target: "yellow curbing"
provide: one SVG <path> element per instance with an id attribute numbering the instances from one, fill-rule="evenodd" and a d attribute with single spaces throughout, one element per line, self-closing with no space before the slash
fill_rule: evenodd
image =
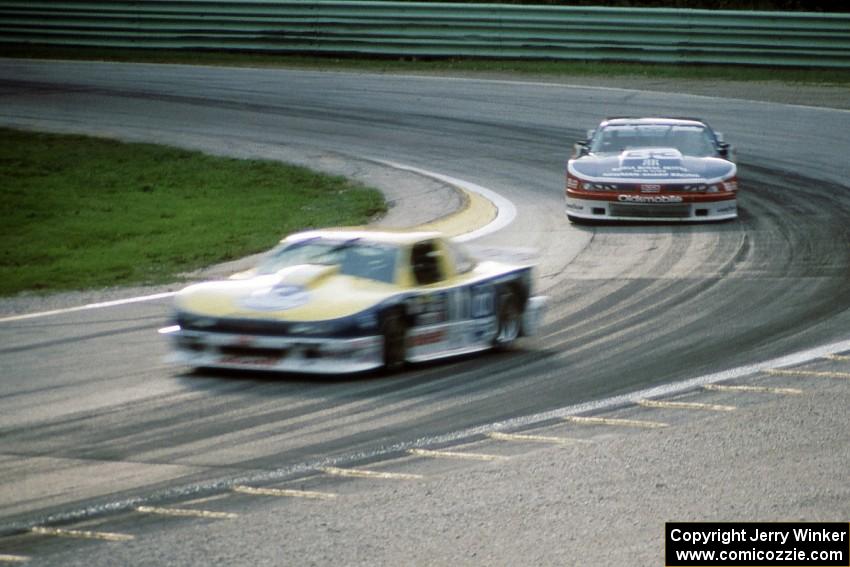
<path id="1" fill-rule="evenodd" d="M 436 220 L 417 226 L 416 229 L 438 231 L 450 237 L 458 236 L 482 228 L 497 218 L 498 210 L 492 202 L 480 194 L 465 190 L 459 187 L 455 187 L 464 197 L 465 204 L 460 210 Z"/>
<path id="2" fill-rule="evenodd" d="M 765 369 L 764 372 L 769 375 L 774 376 L 810 377 L 834 378 L 845 379 L 850 379 L 850 373 L 846 372 L 818 371 L 802 370 Z"/>
<path id="3" fill-rule="evenodd" d="M 492 432 L 487 435 L 494 440 L 522 442 L 536 442 L 568 445 L 573 444 L 593 444 L 592 440 L 568 437 L 515 434 L 499 432 Z"/>
<path id="4" fill-rule="evenodd" d="M 463 460 L 490 461 L 502 461 L 510 459 L 507 456 L 487 454 L 429 450 L 423 449 L 409 449 L 408 453 L 414 456 L 433 458 L 443 458 Z"/>
<path id="5" fill-rule="evenodd" d="M 334 493 L 287 489 L 255 487 L 240 485 L 232 487 L 232 490 L 237 493 L 260 496 L 281 497 L 293 497 L 309 499 L 330 500 L 337 498 L 338 495 Z"/>
<path id="6" fill-rule="evenodd" d="M 419 480 L 425 477 L 419 474 L 398 473 L 390 472 L 384 472 L 360 469 L 353 469 L 333 467 L 323 467 L 318 470 L 332 476 L 373 479 L 400 480 Z"/>
<path id="7" fill-rule="evenodd" d="M 128 534 L 109 532 L 102 532 L 83 530 L 77 530 L 38 526 L 29 528 L 32 533 L 40 535 L 62 537 L 92 540 L 97 540 L 117 542 L 131 541 L 136 537 Z"/>
<path id="8" fill-rule="evenodd" d="M 711 404 L 691 402 L 668 401 L 648 399 L 639 399 L 636 403 L 642 407 L 664 409 L 684 409 L 716 411 L 733 411 L 737 409 L 736 406 L 717 404 Z"/>
<path id="9" fill-rule="evenodd" d="M 0 554 L 0 563 L 24 563 L 30 561 L 30 558 L 26 556 L 7 554 Z"/>
<path id="10" fill-rule="evenodd" d="M 668 427 L 668 423 L 662 422 L 614 418 L 608 418 L 592 416 L 564 416 L 562 420 L 572 423 L 584 425 L 606 425 L 632 427 L 654 429 Z"/>
<path id="11" fill-rule="evenodd" d="M 702 388 L 712 391 L 749 392 L 756 393 L 767 393 L 781 395 L 799 395 L 803 394 L 803 390 L 795 388 L 780 388 L 761 386 L 737 385 L 707 384 Z"/>
<path id="12" fill-rule="evenodd" d="M 211 519 L 236 519 L 238 515 L 234 513 L 182 508 L 153 507 L 151 506 L 140 506 L 136 508 L 136 512 L 157 515 L 179 517 L 191 517 Z"/>

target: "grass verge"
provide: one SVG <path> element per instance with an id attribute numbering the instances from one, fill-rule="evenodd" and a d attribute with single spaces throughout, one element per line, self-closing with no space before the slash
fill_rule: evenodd
<path id="1" fill-rule="evenodd" d="M 0 296 L 25 291 L 47 292 L 120 285 L 161 283 L 177 279 L 179 273 L 269 249 L 286 233 L 310 227 L 361 224 L 387 209 L 380 193 L 342 178 L 270 161 L 228 159 L 149 144 L 129 144 L 89 137 L 32 133 L 0 128 Z"/>
<path id="2" fill-rule="evenodd" d="M 778 67 L 727 65 L 621 63 L 602 61 L 510 60 L 464 58 L 427 59 L 405 58 L 312 57 L 285 54 L 172 50 L 75 48 L 40 46 L 9 46 L 3 50 L 6 57 L 43 58 L 157 63 L 338 70 L 398 73 L 418 73 L 509 74 L 551 77 L 633 77 L 667 79 L 689 79 L 749 81 L 774 81 L 818 85 L 850 86 L 850 69 Z"/>

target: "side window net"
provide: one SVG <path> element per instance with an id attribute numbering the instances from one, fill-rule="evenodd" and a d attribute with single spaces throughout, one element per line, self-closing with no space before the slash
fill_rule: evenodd
<path id="1" fill-rule="evenodd" d="M 440 281 L 443 279 L 439 261 L 439 253 L 435 248 L 432 242 L 422 242 L 414 245 L 411 254 L 411 261 L 414 277 L 418 285 L 429 285 Z"/>

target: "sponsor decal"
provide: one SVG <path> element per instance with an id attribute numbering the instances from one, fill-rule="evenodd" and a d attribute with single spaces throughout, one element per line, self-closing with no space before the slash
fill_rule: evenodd
<path id="1" fill-rule="evenodd" d="M 486 319 L 479 319 L 474 322 L 472 333 L 472 342 L 476 344 L 491 340 L 495 335 L 498 329 L 498 321 L 496 317 L 490 317 Z"/>
<path id="2" fill-rule="evenodd" d="M 441 330 L 434 330 L 436 331 L 431 331 L 415 336 L 410 339 L 410 347 L 416 347 L 437 344 L 443 341 L 446 337 L 445 331 Z"/>
<path id="3" fill-rule="evenodd" d="M 673 148 L 643 148 L 641 149 L 625 150 L 622 154 L 623 159 L 627 159 L 641 161 L 644 166 L 652 167 L 660 165 L 660 160 L 667 159 L 682 159 L 681 152 Z"/>
<path id="4" fill-rule="evenodd" d="M 604 169 L 600 177 L 620 179 L 697 179 L 701 176 L 683 165 L 681 153 L 673 149 L 643 149 L 625 151 L 612 167 Z"/>
<path id="5" fill-rule="evenodd" d="M 495 289 L 490 285 L 486 285 L 473 287 L 472 292 L 472 317 L 477 318 L 486 317 L 495 313 Z"/>
<path id="6" fill-rule="evenodd" d="M 659 184 L 641 184 L 640 187 L 641 192 L 646 193 L 660 193 L 662 186 Z"/>
<path id="7" fill-rule="evenodd" d="M 682 203 L 684 199 L 680 196 L 672 195 L 655 195 L 651 196 L 622 194 L 618 196 L 618 201 L 629 203 L 659 203 L 663 204 L 676 203 Z"/>
<path id="8" fill-rule="evenodd" d="M 416 324 L 421 326 L 425 326 L 444 322 L 446 318 L 445 314 L 440 312 L 430 312 L 421 314 L 416 317 Z"/>
<path id="9" fill-rule="evenodd" d="M 429 325 L 444 322 L 448 319 L 448 298 L 447 293 L 439 292 L 439 293 L 419 295 L 408 300 L 407 305 L 407 311 L 414 319 L 416 326 Z"/>
<path id="10" fill-rule="evenodd" d="M 649 167 L 624 165 L 612 168 L 603 172 L 601 176 L 607 178 L 628 179 L 651 178 L 658 179 L 680 179 L 689 180 L 700 179 L 700 175 L 681 166 L 668 165 L 660 167 Z"/>
<path id="11" fill-rule="evenodd" d="M 266 367 L 275 365 L 279 362 L 279 358 L 275 357 L 256 355 L 228 355 L 220 358 L 219 364 L 233 365 L 256 366 Z"/>

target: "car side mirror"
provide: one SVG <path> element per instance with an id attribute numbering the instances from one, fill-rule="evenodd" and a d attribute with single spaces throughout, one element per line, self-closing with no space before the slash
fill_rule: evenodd
<path id="1" fill-rule="evenodd" d="M 732 152 L 731 145 L 728 143 L 720 141 L 717 146 L 718 150 L 718 154 L 725 159 L 730 159 Z"/>
<path id="2" fill-rule="evenodd" d="M 574 144 L 572 157 L 575 158 L 583 156 L 589 153 L 588 141 L 587 140 L 583 141 L 579 141 Z"/>

